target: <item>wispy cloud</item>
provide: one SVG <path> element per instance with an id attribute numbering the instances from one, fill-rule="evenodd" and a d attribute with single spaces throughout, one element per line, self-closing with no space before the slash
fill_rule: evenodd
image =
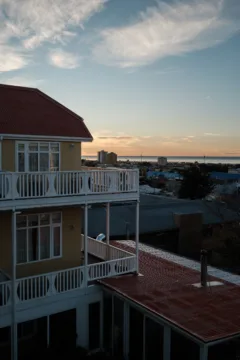
<path id="1" fill-rule="evenodd" d="M 218 136 L 222 136 L 218 133 L 204 133 L 204 136 L 214 136 L 212 137 Z"/>
<path id="2" fill-rule="evenodd" d="M 83 28 L 85 22 L 95 13 L 102 9 L 107 0 L 42 0 L 0 0 L 0 72 L 14 70 L 24 67 L 28 62 L 29 58 L 25 56 L 32 52 L 30 51 L 46 42 L 63 44 L 72 39 L 75 35 L 76 28 Z"/>
<path id="3" fill-rule="evenodd" d="M 81 61 L 80 57 L 74 54 L 63 50 L 59 48 L 60 49 L 54 49 L 49 52 L 49 62 L 54 66 L 61 68 L 72 69 L 76 68 L 80 65 L 80 61 Z"/>
<path id="4" fill-rule="evenodd" d="M 183 69 L 172 67 L 168 67 L 170 68 L 167 68 L 157 71 L 156 72 L 157 75 L 165 75 L 175 73 L 183 73 L 184 71 Z"/>
<path id="5" fill-rule="evenodd" d="M 93 49 L 93 55 L 96 60 L 107 65 L 114 65 L 123 68 L 147 65 L 163 57 L 184 54 L 189 52 L 203 49 L 214 46 L 228 39 L 233 33 L 239 29 L 238 20 L 230 17 L 224 17 L 223 12 L 223 8 L 229 0 L 197 0 L 187 1 L 175 2 L 171 5 L 164 2 L 159 2 L 157 6 L 147 8 L 145 12 L 141 12 L 136 20 L 129 25 L 121 27 L 102 30 L 100 34 L 101 40 Z"/>

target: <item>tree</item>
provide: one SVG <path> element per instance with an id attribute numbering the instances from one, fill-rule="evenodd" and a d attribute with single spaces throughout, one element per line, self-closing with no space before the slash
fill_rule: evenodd
<path id="1" fill-rule="evenodd" d="M 183 179 L 179 191 L 179 198 L 200 199 L 204 198 L 209 194 L 211 193 L 214 187 L 214 185 L 208 174 L 201 172 L 201 171 L 198 166 L 192 166 L 192 167 L 184 171 L 183 175 Z"/>

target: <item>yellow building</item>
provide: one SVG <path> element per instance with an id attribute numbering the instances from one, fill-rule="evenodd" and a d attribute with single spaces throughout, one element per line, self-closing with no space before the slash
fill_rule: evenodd
<path id="1" fill-rule="evenodd" d="M 0 333 L 8 339 L 11 330 L 11 336 L 5 347 L 6 353 L 2 357 L 0 345 L 0 358 L 6 358 L 11 347 L 12 359 L 16 360 L 23 349 L 24 340 L 31 340 L 34 345 L 34 335 L 39 333 L 37 329 L 43 318 L 47 345 L 52 341 L 52 329 L 58 328 L 63 318 L 59 315 L 57 323 L 57 315 L 74 308 L 76 332 L 73 338 L 77 345 L 88 348 L 89 344 L 87 314 L 92 303 L 101 303 L 102 295 L 97 286 L 93 286 L 95 281 L 104 278 L 138 271 L 138 263 L 136 255 L 116 248 L 110 244 L 110 202 L 133 201 L 139 207 L 138 175 L 136 170 L 95 170 L 81 169 L 81 143 L 92 141 L 92 137 L 82 118 L 37 89 L 0 85 L 0 258 Z M 106 242 L 88 238 L 88 206 L 101 203 L 106 205 Z M 136 224 L 136 236 L 138 241 L 138 210 Z"/>
<path id="2" fill-rule="evenodd" d="M 117 164 L 117 154 L 113 152 L 109 152 L 111 153 L 107 153 L 106 160 L 106 164 L 113 165 Z"/>

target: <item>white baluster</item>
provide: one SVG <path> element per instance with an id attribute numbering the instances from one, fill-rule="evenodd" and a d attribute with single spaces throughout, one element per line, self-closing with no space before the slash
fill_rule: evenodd
<path id="1" fill-rule="evenodd" d="M 50 173 L 46 174 L 48 180 L 49 186 L 47 193 L 44 195 L 47 196 L 52 197 L 57 195 L 57 192 L 55 187 L 56 173 Z"/>

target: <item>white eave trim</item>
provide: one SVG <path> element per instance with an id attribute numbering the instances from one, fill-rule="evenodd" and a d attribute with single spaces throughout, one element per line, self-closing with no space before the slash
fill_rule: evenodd
<path id="1" fill-rule="evenodd" d="M 68 142 L 92 142 L 93 140 L 93 138 L 82 138 L 74 137 L 56 136 L 52 136 L 36 135 L 8 134 L 0 134 L 0 138 L 1 140 L 5 139 L 9 139 L 31 141 L 49 141 Z"/>

